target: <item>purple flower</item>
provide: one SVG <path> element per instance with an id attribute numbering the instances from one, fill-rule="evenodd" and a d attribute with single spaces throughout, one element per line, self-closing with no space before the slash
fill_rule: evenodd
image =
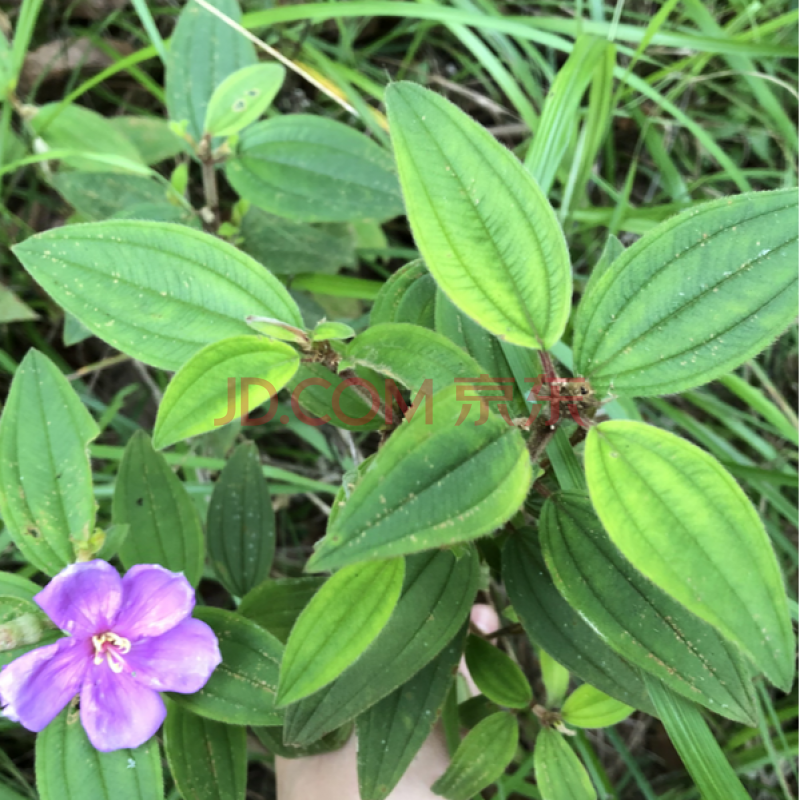
<path id="1" fill-rule="evenodd" d="M 80 719 L 91 743 L 99 752 L 138 747 L 155 734 L 167 712 L 159 692 L 194 693 L 204 686 L 221 659 L 216 636 L 208 625 L 190 617 L 195 601 L 193 588 L 182 574 L 171 572 L 158 565 L 136 565 L 122 578 L 108 562 L 95 560 L 68 566 L 33 598 L 52 621 L 68 635 L 53 644 L 30 651 L 0 671 L 0 696 L 5 716 L 36 732 L 43 730 L 76 695 L 80 694 Z"/>

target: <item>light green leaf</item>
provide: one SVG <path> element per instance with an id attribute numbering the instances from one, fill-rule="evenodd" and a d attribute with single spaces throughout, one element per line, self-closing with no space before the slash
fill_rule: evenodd
<path id="1" fill-rule="evenodd" d="M 383 323 L 408 323 L 433 329 L 433 319 L 436 300 L 436 283 L 421 260 L 415 260 L 403 266 L 392 274 L 380 290 L 374 301 L 370 314 L 370 322 L 372 326 Z"/>
<path id="2" fill-rule="evenodd" d="M 38 319 L 39 315 L 30 308 L 27 304 L 20 300 L 14 292 L 4 286 L 0 285 L 0 324 L 4 324 L 12 322 Z"/>
<path id="3" fill-rule="evenodd" d="M 75 545 L 86 541 L 94 530 L 95 506 L 87 445 L 100 433 L 96 423 L 78 398 L 68 381 L 49 359 L 34 349 L 30 349 L 15 373 L 0 423 L 0 513 L 10 536 L 28 561 L 38 569 L 53 576 L 75 559 Z"/>
<path id="4" fill-rule="evenodd" d="M 322 227 L 296 222 L 269 214 L 252 206 L 245 213 L 241 224 L 240 233 L 243 238 L 242 249 L 275 274 L 295 275 L 310 272 L 335 273 L 342 267 L 355 265 L 355 253 L 352 238 L 345 227 L 332 224 Z"/>
<path id="5" fill-rule="evenodd" d="M 209 556 L 216 573 L 231 594 L 240 598 L 269 576 L 275 549 L 275 517 L 267 483 L 264 478 L 257 448 L 253 442 L 244 442 L 236 448 L 215 484 L 208 509 L 207 528 L 207 541 Z"/>
<path id="6" fill-rule="evenodd" d="M 380 450 L 370 468 L 329 527 L 305 569 L 322 571 L 358 561 L 383 558 L 468 541 L 491 532 L 514 514 L 525 499 L 533 478 L 529 458 L 520 432 L 487 409 L 485 422 L 478 426 L 481 403 L 459 400 L 457 386 L 450 385 L 430 398 L 431 420 L 429 424 L 420 405 L 411 421 L 404 424 Z M 457 424 L 464 407 L 469 412 L 462 426 Z"/>
<path id="7" fill-rule="evenodd" d="M 239 195 L 265 211 L 300 222 L 342 222 L 359 219 L 386 220 L 401 214 L 403 209 L 400 191 L 391 156 L 364 135 L 339 122 L 318 116 L 293 114 L 256 123 L 241 134 L 235 156 L 226 161 L 225 169 L 228 180 Z"/>
<path id="8" fill-rule="evenodd" d="M 136 564 L 159 564 L 172 571 L 183 572 L 192 585 L 196 585 L 202 574 L 205 548 L 202 529 L 197 511 L 184 486 L 171 469 L 162 455 L 154 450 L 148 436 L 139 430 L 129 441 L 119 466 L 112 507 L 114 525 L 129 525 L 130 529 L 119 551 L 119 557 L 125 567 L 129 568 Z"/>
<path id="9" fill-rule="evenodd" d="M 478 586 L 478 557 L 471 547 L 459 560 L 450 551 L 431 551 L 408 557 L 402 595 L 387 625 L 361 657 L 329 686 L 314 695 L 287 709 L 284 738 L 287 743 L 305 745 L 361 714 L 410 679 L 444 649 L 451 646 L 461 652 L 464 633 L 457 635 L 468 616 Z"/>
<path id="10" fill-rule="evenodd" d="M 145 164 L 152 165 L 177 155 L 187 149 L 187 144 L 172 131 L 168 122 L 163 119 L 155 117 L 127 116 L 123 115 L 106 118 L 108 123 L 134 145 L 139 152 L 141 158 Z"/>
<path id="11" fill-rule="evenodd" d="M 327 579 L 319 577 L 303 577 L 301 578 L 287 578 L 265 581 L 246 594 L 237 610 L 243 616 L 255 622 L 275 636 L 280 642 L 285 643 L 298 616 Z"/>
<path id="12" fill-rule="evenodd" d="M 585 455 L 588 487 L 595 509 L 610 537 L 635 568 L 696 615 L 713 625 L 727 638 L 741 647 L 773 683 L 788 691 L 793 681 L 795 644 L 780 569 L 759 516 L 739 486 L 713 457 L 669 432 L 633 421 L 607 421 L 589 431 Z"/>
<path id="13" fill-rule="evenodd" d="M 529 638 L 572 673 L 621 701 L 649 713 L 653 713 L 653 707 L 642 681 L 640 672 L 617 654 L 564 599 L 555 586 L 540 551 L 536 532 L 531 529 L 522 529 L 508 539 L 502 553 L 502 577 L 512 605 L 517 613 Z"/>
<path id="14" fill-rule="evenodd" d="M 12 572 L 0 571 L 0 595 L 18 597 L 24 599 L 32 600 L 33 596 L 40 591 L 42 587 L 21 575 Z"/>
<path id="15" fill-rule="evenodd" d="M 543 728 L 537 736 L 534 749 L 534 768 L 537 787 L 541 794 L 542 800 L 596 800 L 597 794 L 583 765 L 560 733 L 550 728 Z"/>
<path id="16" fill-rule="evenodd" d="M 261 334 L 277 340 L 306 345 L 309 341 L 308 336 L 306 331 L 283 322 L 268 317 L 248 316 L 246 319 L 247 324 L 254 330 Z"/>
<path id="17" fill-rule="evenodd" d="M 446 648 L 432 661 L 412 678 L 356 719 L 358 739 L 357 762 L 360 800 L 384 800 L 399 782 L 432 730 L 453 681 L 461 651 L 461 647 L 452 646 Z"/>
<path id="18" fill-rule="evenodd" d="M 235 613 L 216 608 L 200 607 L 195 609 L 194 616 L 209 624 L 218 638 L 222 661 L 200 692 L 191 695 L 173 693 L 169 695 L 174 702 L 189 711 L 209 719 L 232 725 L 280 725 L 283 713 L 274 706 L 283 647 L 276 638 L 255 623 Z"/>
<path id="19" fill-rule="evenodd" d="M 516 718 L 507 712 L 498 712 L 482 720 L 468 733 L 459 746 L 447 771 L 430 787 L 433 792 L 450 800 L 469 800 L 500 777 L 513 758 L 517 748 L 519 733 Z"/>
<path id="20" fill-rule="evenodd" d="M 72 104 L 64 107 L 59 103 L 49 103 L 39 108 L 36 114 L 29 122 L 34 132 L 53 150 L 84 151 L 88 154 L 121 158 L 140 166 L 145 166 L 135 145 L 110 124 L 109 120 L 88 108 Z M 96 171 L 125 172 L 129 170 L 112 162 L 114 158 L 106 162 L 75 155 L 63 160 L 62 165 L 78 171 Z"/>
<path id="21" fill-rule="evenodd" d="M 251 335 L 227 338 L 208 345 L 191 357 L 178 371 L 167 388 L 159 407 L 153 434 L 154 446 L 159 450 L 181 440 L 210 431 L 231 421 L 239 411 L 242 417 L 258 406 L 276 396 L 296 372 L 300 362 L 300 355 L 288 344 Z"/>
<path id="22" fill-rule="evenodd" d="M 396 606 L 402 589 L 406 563 L 402 557 L 389 560 L 349 566 L 336 573 L 324 584 L 299 616 L 290 634 L 281 668 L 278 697 L 279 705 L 285 706 L 313 693 L 330 683 L 359 658 L 386 625 Z"/>
<path id="23" fill-rule="evenodd" d="M 562 719 L 569 724 L 581 728 L 602 728 L 612 726 L 622 721 L 635 711 L 633 707 L 626 705 L 602 692 L 589 684 L 582 684 L 567 699 L 561 710 Z"/>
<path id="24" fill-rule="evenodd" d="M 107 221 L 53 229 L 30 238 L 13 249 L 25 268 L 54 299 L 100 338 L 135 358 L 158 367 L 175 370 L 206 344 L 250 332 L 244 318 L 250 315 L 270 316 L 302 327 L 302 321 L 296 304 L 281 283 L 254 260 L 213 236 L 178 225 L 143 221 Z"/>
<path id="25" fill-rule="evenodd" d="M 679 392 L 717 378 L 758 353 L 790 325 L 797 315 L 798 214 L 796 188 L 778 191 L 744 194 L 699 205 L 658 226 L 625 251 L 589 288 L 582 299 L 575 320 L 574 348 L 576 372 L 589 378 L 596 390 L 622 395 L 644 396 Z"/>
<path id="26" fill-rule="evenodd" d="M 546 502 L 540 518 L 540 537 L 546 562 L 560 592 L 605 641 L 631 663 L 655 675 L 673 690 L 721 715 L 751 725 L 756 724 L 757 711 L 750 673 L 736 647 L 725 640 L 716 629 L 691 613 L 634 569 L 613 544 L 595 515 L 587 496 L 570 493 L 557 493 Z"/>
<path id="27" fill-rule="evenodd" d="M 697 786 L 703 800 L 746 800 L 750 796 L 737 777 L 697 706 L 672 692 L 654 677 L 644 675 L 645 682 L 669 737 Z"/>
<path id="28" fill-rule="evenodd" d="M 542 678 L 546 692 L 546 707 L 555 708 L 561 706 L 568 690 L 570 679 L 569 671 L 553 658 L 542 648 L 538 648 L 537 652 Z M 504 615 L 508 614 L 506 609 Z"/>
<path id="29" fill-rule="evenodd" d="M 136 749 L 122 749 L 110 752 L 98 752 L 90 743 L 80 723 L 78 710 L 71 706 L 63 711 L 37 736 L 35 750 L 36 786 L 41 800 L 153 800 L 164 800 L 164 787 L 161 762 L 157 740 L 153 738 Z"/>
<path id="30" fill-rule="evenodd" d="M 173 33 L 165 73 L 166 102 L 169 119 L 175 122 L 187 121 L 189 133 L 196 143 L 200 141 L 209 101 L 216 87 L 229 75 L 256 62 L 254 47 L 245 37 L 211 12 L 191 0 L 182 9 Z M 240 22 L 241 14 L 238 0 L 208 0 L 213 6 L 235 22 Z"/>
<path id="31" fill-rule="evenodd" d="M 430 379 L 431 391 L 436 392 L 448 385 L 452 386 L 457 378 L 478 380 L 483 371 L 480 365 L 459 347 L 440 334 L 417 325 L 390 322 L 379 324 L 373 324 L 350 343 L 344 353 L 344 361 L 348 364 L 357 364 L 387 375 L 415 393 L 419 391 L 426 380 Z"/>
<path id="32" fill-rule="evenodd" d="M 530 705 L 533 695 L 528 681 L 519 666 L 507 655 L 497 647 L 480 637 L 472 635 L 468 638 L 465 652 L 466 662 L 470 674 L 481 693 L 494 703 L 510 708 L 524 708 Z"/>
<path id="33" fill-rule="evenodd" d="M 286 71 L 282 65 L 275 63 L 261 63 L 245 67 L 227 76 L 216 88 L 209 101 L 205 116 L 204 132 L 214 136 L 229 136 L 238 132 L 258 119 L 271 104 L 285 79 Z"/>
<path id="34" fill-rule="evenodd" d="M 315 327 L 312 334 L 312 341 L 337 340 L 343 340 L 353 338 L 356 334 L 355 330 L 347 324 L 333 321 L 322 320 Z"/>
<path id="35" fill-rule="evenodd" d="M 452 302 L 486 329 L 509 342 L 533 348 L 550 347 L 561 337 L 568 317 L 572 289 L 569 258 L 564 237 L 554 213 L 532 176 L 491 134 L 442 97 L 415 84 L 400 81 L 387 87 L 386 98 L 390 126 L 408 215 L 415 241 L 433 277 Z"/>
<path id="36" fill-rule="evenodd" d="M 228 725 L 198 716 L 171 702 L 163 731 L 165 753 L 173 779 L 183 800 L 244 800 L 247 786 L 247 736 L 245 727 Z"/>

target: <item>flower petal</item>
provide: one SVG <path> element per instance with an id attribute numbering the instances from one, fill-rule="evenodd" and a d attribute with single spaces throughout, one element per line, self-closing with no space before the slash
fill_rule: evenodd
<path id="1" fill-rule="evenodd" d="M 211 628 L 204 622 L 191 618 L 182 622 L 169 632 L 161 636 L 143 640 L 134 644 L 130 652 L 125 657 L 127 675 L 144 685 L 158 691 L 172 691 L 180 693 L 194 693 L 205 685 L 214 670 L 222 661 L 216 636 Z"/>
<path id="2" fill-rule="evenodd" d="M 166 708 L 158 693 L 138 683 L 123 673 L 114 673 L 105 662 L 87 672 L 81 692 L 80 717 L 84 728 L 92 745 L 101 752 L 108 752 L 124 748 L 136 748 L 151 738 L 160 727 L 166 715 Z"/>
<path id="3" fill-rule="evenodd" d="M 122 583 L 118 572 L 109 564 L 102 559 L 70 565 L 55 576 L 33 599 L 59 628 L 73 636 L 88 637 L 108 631 L 116 616 L 122 600 Z"/>
<path id="4" fill-rule="evenodd" d="M 0 700 L 5 707 L 4 714 L 7 718 L 20 723 L 29 730 L 39 732 L 51 722 L 80 690 L 84 675 L 91 662 L 92 648 L 89 641 L 64 638 L 53 644 L 34 649 L 10 663 L 0 673 Z"/>
<path id="5" fill-rule="evenodd" d="M 159 565 L 136 565 L 129 570 L 122 580 L 123 592 L 122 606 L 115 624 L 114 632 L 132 641 L 145 637 L 159 636 L 172 628 L 190 615 L 195 604 L 195 594 L 191 585 L 182 573 L 172 572 Z"/>

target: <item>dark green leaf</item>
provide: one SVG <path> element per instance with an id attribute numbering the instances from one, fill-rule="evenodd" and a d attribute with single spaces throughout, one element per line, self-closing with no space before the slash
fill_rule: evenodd
<path id="1" fill-rule="evenodd" d="M 198 716 L 171 702 L 163 731 L 165 752 L 172 776 L 183 800 L 244 800 L 247 786 L 247 738 L 245 727 L 228 725 Z"/>
<path id="2" fill-rule="evenodd" d="M 235 613 L 216 608 L 198 607 L 193 614 L 209 625 L 218 637 L 222 661 L 204 687 L 193 695 L 171 694 L 173 700 L 187 710 L 206 718 L 232 725 L 279 725 L 283 714 L 274 706 L 283 647 L 278 640 L 255 623 Z"/>
<path id="3" fill-rule="evenodd" d="M 622 702 L 651 713 L 653 708 L 638 671 L 611 649 L 604 641 L 561 596 L 553 583 L 540 551 L 536 531 L 524 528 L 508 539 L 502 554 L 502 576 L 512 605 L 530 639 L 571 672 Z"/>
<path id="4" fill-rule="evenodd" d="M 127 569 L 136 564 L 160 564 L 170 570 L 183 572 L 193 585 L 199 581 L 204 563 L 204 543 L 202 529 L 197 511 L 183 485 L 162 456 L 154 450 L 148 436 L 139 430 L 129 441 L 119 467 L 113 501 L 113 520 L 116 525 L 126 524 L 131 526 L 119 552 L 120 559 Z"/>
<path id="5" fill-rule="evenodd" d="M 597 794 L 583 765 L 560 733 L 550 728 L 543 728 L 537 736 L 534 751 L 534 766 L 536 782 L 543 800 L 596 800 Z"/>
<path id="6" fill-rule="evenodd" d="M 471 676 L 481 693 L 498 705 L 513 708 L 524 708 L 530 705 L 533 696 L 531 688 L 522 670 L 511 658 L 491 643 L 477 636 L 471 635 L 468 639 L 465 654 L 467 667 Z"/>

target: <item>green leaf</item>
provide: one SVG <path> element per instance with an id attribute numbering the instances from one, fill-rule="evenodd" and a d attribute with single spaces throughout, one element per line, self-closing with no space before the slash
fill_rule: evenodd
<path id="1" fill-rule="evenodd" d="M 588 488 L 596 511 L 614 543 L 635 568 L 688 609 L 718 629 L 727 638 L 741 647 L 772 682 L 788 692 L 793 680 L 795 643 L 779 565 L 757 513 L 737 483 L 712 456 L 673 434 L 641 423 L 621 420 L 605 422 L 589 431 L 585 454 Z"/>
<path id="2" fill-rule="evenodd" d="M 161 761 L 157 740 L 153 738 L 136 749 L 122 749 L 110 752 L 98 752 L 90 743 L 80 723 L 77 709 L 69 707 L 63 711 L 37 736 L 35 749 L 36 785 L 41 800 L 83 800 L 88 797 L 94 800 L 164 800 L 164 790 Z"/>
<path id="3" fill-rule="evenodd" d="M 78 398 L 68 381 L 48 358 L 34 349 L 30 349 L 15 373 L 0 423 L 0 513 L 10 536 L 27 560 L 38 569 L 52 576 L 75 560 L 74 545 L 85 542 L 94 530 L 95 504 L 87 445 L 100 433 L 96 423 Z"/>
<path id="4" fill-rule="evenodd" d="M 331 119 L 303 114 L 292 114 L 256 123 L 241 134 L 235 156 L 226 161 L 225 169 L 228 180 L 239 195 L 265 211 L 300 222 L 343 222 L 360 219 L 387 220 L 402 213 L 403 205 L 391 155 L 361 133 Z"/>
<path id="5" fill-rule="evenodd" d="M 595 515 L 587 497 L 571 493 L 553 494 L 543 508 L 539 525 L 541 543 L 547 565 L 560 592 L 605 641 L 631 663 L 655 675 L 673 690 L 723 716 L 754 726 L 757 716 L 751 676 L 735 646 L 725 641 L 715 628 L 687 611 L 683 606 L 650 582 L 628 562 L 614 545 Z"/>
<path id="6" fill-rule="evenodd" d="M 356 487 L 346 505 L 329 525 L 327 533 L 305 567 L 309 570 L 329 569 L 361 560 L 383 558 L 471 540 L 491 532 L 514 514 L 523 502 L 531 485 L 532 475 L 528 454 L 519 431 L 488 410 L 485 423 L 477 425 L 481 403 L 466 403 L 458 397 L 458 388 L 451 384 L 430 398 L 432 424 L 428 424 L 422 408 L 418 408 L 413 419 L 402 426 L 379 451 L 370 469 Z M 456 425 L 465 406 L 469 413 L 464 425 Z"/>
<path id="7" fill-rule="evenodd" d="M 294 275 L 312 272 L 335 273 L 344 266 L 355 266 L 355 253 L 352 239 L 348 230 L 334 225 L 318 227 L 281 218 L 252 207 L 247 210 L 242 220 L 240 233 L 243 238 L 242 249 L 276 274 Z"/>
<path id="8" fill-rule="evenodd" d="M 0 594 L 0 666 L 5 666 L 31 650 L 54 642 L 62 637 L 62 632 L 58 630 L 34 601 L 27 597 Z M 6 590 L 5 585 L 0 585 L 0 593 Z M 42 588 L 37 586 L 37 592 Z"/>
<path id="9" fill-rule="evenodd" d="M 299 616 L 290 634 L 281 668 L 278 703 L 283 706 L 296 702 L 330 683 L 359 658 L 385 627 L 397 604 L 403 585 L 405 562 L 401 557 L 389 560 L 349 566 L 336 573 L 324 584 Z"/>
<path id="10" fill-rule="evenodd" d="M 511 658 L 491 643 L 477 636 L 472 635 L 468 638 L 465 652 L 466 662 L 470 674 L 481 693 L 494 703 L 510 708 L 524 708 L 530 705 L 533 697 L 531 688 L 522 670 Z"/>
<path id="11" fill-rule="evenodd" d="M 302 322 L 297 305 L 280 282 L 256 262 L 232 246 L 208 234 L 174 224 L 139 221 L 107 221 L 53 229 L 30 238 L 12 250 L 38 283 L 61 305 L 100 338 L 133 357 L 160 368 L 176 370 L 203 346 L 222 339 L 251 332 L 244 320 L 247 315 L 263 315 L 301 326 Z"/>
<path id="12" fill-rule="evenodd" d="M 431 391 L 436 392 L 453 383 L 458 378 L 478 380 L 482 372 L 480 365 L 459 347 L 440 334 L 422 327 L 405 323 L 384 323 L 372 325 L 350 342 L 345 351 L 343 360 L 347 365 L 358 364 L 390 377 L 415 393 L 419 391 L 426 380 L 430 379 Z"/>
<path id="13" fill-rule="evenodd" d="M 569 258 L 564 237 L 554 213 L 532 176 L 491 134 L 443 98 L 413 83 L 397 82 L 386 88 L 386 104 L 407 213 L 417 245 L 433 277 L 454 304 L 486 329 L 510 342 L 532 348 L 551 347 L 561 336 L 568 317 L 572 290 Z"/>
<path id="14" fill-rule="evenodd" d="M 238 408 L 243 417 L 253 409 L 276 396 L 296 372 L 300 363 L 300 356 L 294 348 L 281 342 L 250 335 L 228 338 L 209 344 L 190 358 L 178 371 L 167 388 L 159 407 L 153 434 L 154 445 L 159 450 L 181 440 L 210 431 L 233 420 Z"/>
<path id="15" fill-rule="evenodd" d="M 433 317 L 436 300 L 436 283 L 421 260 L 415 260 L 403 266 L 390 276 L 379 292 L 373 304 L 370 314 L 370 326 L 385 323 L 408 323 L 433 329 Z"/>
<path id="16" fill-rule="evenodd" d="M 51 180 L 54 187 L 71 206 L 89 220 L 102 220 L 133 207 L 144 204 L 157 205 L 166 203 L 168 195 L 166 186 L 152 178 L 139 175 L 99 171 L 72 172 L 62 172 L 54 175 Z"/>
<path id="17" fill-rule="evenodd" d="M 268 317 L 248 316 L 246 319 L 247 324 L 255 331 L 270 338 L 302 345 L 307 345 L 310 340 L 306 331 L 283 322 Z"/>
<path id="18" fill-rule="evenodd" d="M 463 635 L 454 643 L 454 638 L 468 616 L 478 586 L 478 557 L 472 547 L 458 560 L 450 551 L 432 551 L 407 558 L 403 593 L 387 625 L 361 657 L 329 686 L 314 695 L 287 709 L 284 739 L 288 743 L 307 744 L 359 715 L 410 679 L 447 646 L 456 647 L 460 652 Z"/>
<path id="19" fill-rule="evenodd" d="M 729 196 L 691 209 L 654 228 L 616 259 L 583 296 L 575 320 L 574 350 L 577 373 L 588 377 L 596 390 L 622 395 L 643 396 L 680 392 L 722 376 L 762 350 L 792 323 L 797 314 L 797 189 Z"/>
<path id="20" fill-rule="evenodd" d="M 209 101 L 205 117 L 204 132 L 214 136 L 231 136 L 257 120 L 271 104 L 285 79 L 286 71 L 282 65 L 275 63 L 259 63 L 241 69 L 229 75 L 216 88 Z"/>
<path id="21" fill-rule="evenodd" d="M 49 103 L 39 108 L 36 114 L 29 122 L 34 133 L 44 141 L 51 150 L 83 151 L 92 155 L 119 157 L 144 168 L 143 162 L 136 146 L 109 123 L 108 119 L 85 107 L 72 104 L 62 107 L 61 103 Z M 128 171 L 123 166 L 78 156 L 70 156 L 62 162 L 64 166 L 81 171 L 96 171 L 123 172 Z"/>
<path id="22" fill-rule="evenodd" d="M 119 551 L 119 557 L 126 569 L 136 564 L 159 564 L 172 571 L 183 572 L 192 585 L 196 585 L 201 576 L 204 562 L 204 542 L 202 529 L 197 511 L 184 486 L 174 473 L 162 455 L 156 452 L 146 434 L 137 430 L 128 443 L 119 466 L 112 507 L 114 525 L 129 525 L 130 529 Z"/>
<path id="23" fill-rule="evenodd" d="M 357 762 L 360 797 L 364 800 L 384 800 L 399 782 L 432 730 L 451 686 L 461 653 L 461 646 L 449 646 L 412 678 L 356 719 L 358 738 Z"/>
<path id="24" fill-rule="evenodd" d="M 569 671 L 554 659 L 542 648 L 538 648 L 537 652 L 542 678 L 546 692 L 546 707 L 551 708 L 556 708 L 561 706 L 568 690 L 570 679 Z M 503 613 L 507 615 L 508 608 Z"/>
<path id="25" fill-rule="evenodd" d="M 534 768 L 537 787 L 541 794 L 542 800 L 596 800 L 597 795 L 585 768 L 561 734 L 551 728 L 543 728 L 537 736 L 534 749 Z"/>
<path id="26" fill-rule="evenodd" d="M 0 324 L 4 324 L 12 322 L 32 320 L 38 319 L 39 315 L 35 312 L 26 304 L 18 298 L 16 294 L 4 286 L 0 285 Z"/>
<path id="27" fill-rule="evenodd" d="M 242 597 L 268 577 L 275 550 L 275 518 L 268 486 L 263 474 L 257 448 L 253 442 L 244 442 L 236 448 L 214 486 L 208 510 L 207 527 L 207 542 L 210 559 L 218 578 L 233 596 Z"/>
<path id="28" fill-rule="evenodd" d="M 669 737 L 697 786 L 703 800 L 747 800 L 749 794 L 739 781 L 697 706 L 672 692 L 655 678 L 645 675 L 645 682 Z"/>
<path id="29" fill-rule="evenodd" d="M 279 725 L 282 721 L 282 712 L 274 706 L 280 663 L 283 653 L 283 646 L 276 638 L 255 623 L 235 613 L 216 608 L 196 607 L 194 616 L 209 624 L 218 638 L 222 661 L 206 684 L 199 692 L 190 695 L 171 693 L 170 698 L 186 710 L 206 718 L 231 725 Z"/>
<path id="30" fill-rule="evenodd" d="M 241 615 L 255 622 L 267 630 L 283 643 L 287 641 L 291 630 L 298 616 L 327 579 L 319 577 L 304 577 L 266 580 L 245 595 L 237 610 Z"/>
<path id="31" fill-rule="evenodd" d="M 449 800 L 470 800 L 479 792 L 500 778 L 516 753 L 519 734 L 516 718 L 506 712 L 498 712 L 482 720 L 468 733 L 459 746 L 447 771 L 430 787 L 434 793 L 445 797 Z"/>
<path id="32" fill-rule="evenodd" d="M 183 800 L 244 800 L 247 786 L 247 736 L 245 727 L 228 725 L 198 716 L 170 702 L 163 732 L 165 753 L 173 779 Z"/>
<path id="33" fill-rule="evenodd" d="M 627 718 L 635 709 L 607 695 L 589 684 L 582 684 L 568 697 L 561 710 L 562 719 L 569 724 L 581 728 L 602 728 L 612 726 Z"/>
<path id="34" fill-rule="evenodd" d="M 356 334 L 355 329 L 344 323 L 333 321 L 322 320 L 315 327 L 312 334 L 312 341 L 341 340 L 353 338 Z"/>
<path id="35" fill-rule="evenodd" d="M 651 714 L 653 707 L 642 681 L 639 671 L 618 655 L 563 598 L 554 585 L 540 551 L 536 532 L 531 529 L 521 529 L 508 539 L 502 552 L 502 577 L 511 603 L 518 615 L 529 638 L 572 673 L 619 700 Z"/>
<path id="36" fill-rule="evenodd" d="M 200 141 L 209 101 L 215 89 L 229 75 L 256 62 L 256 55 L 252 44 L 241 34 L 211 12 L 190 0 L 181 11 L 171 39 L 165 74 L 166 103 L 169 119 L 175 122 L 187 121 L 189 133 L 196 143 Z M 239 3 L 235 0 L 209 0 L 210 4 L 238 24 L 241 18 Z"/>
<path id="37" fill-rule="evenodd" d="M 0 595 L 18 597 L 24 599 L 32 600 L 33 596 L 40 591 L 42 587 L 30 580 L 18 574 L 4 571 L 0 571 Z"/>
<path id="38" fill-rule="evenodd" d="M 158 117 L 127 116 L 123 115 L 105 118 L 107 122 L 134 145 L 139 152 L 140 156 L 144 163 L 150 165 L 155 164 L 177 155 L 186 149 L 187 144 L 173 132 L 168 122 Z"/>
<path id="39" fill-rule="evenodd" d="M 283 758 L 294 759 L 331 752 L 342 748 L 351 738 L 353 730 L 353 722 L 346 724 L 327 734 L 318 740 L 304 747 L 298 747 L 291 745 L 285 745 L 282 740 L 283 730 L 282 726 L 268 726 L 254 727 L 253 731 L 261 743 L 275 755 Z"/>

